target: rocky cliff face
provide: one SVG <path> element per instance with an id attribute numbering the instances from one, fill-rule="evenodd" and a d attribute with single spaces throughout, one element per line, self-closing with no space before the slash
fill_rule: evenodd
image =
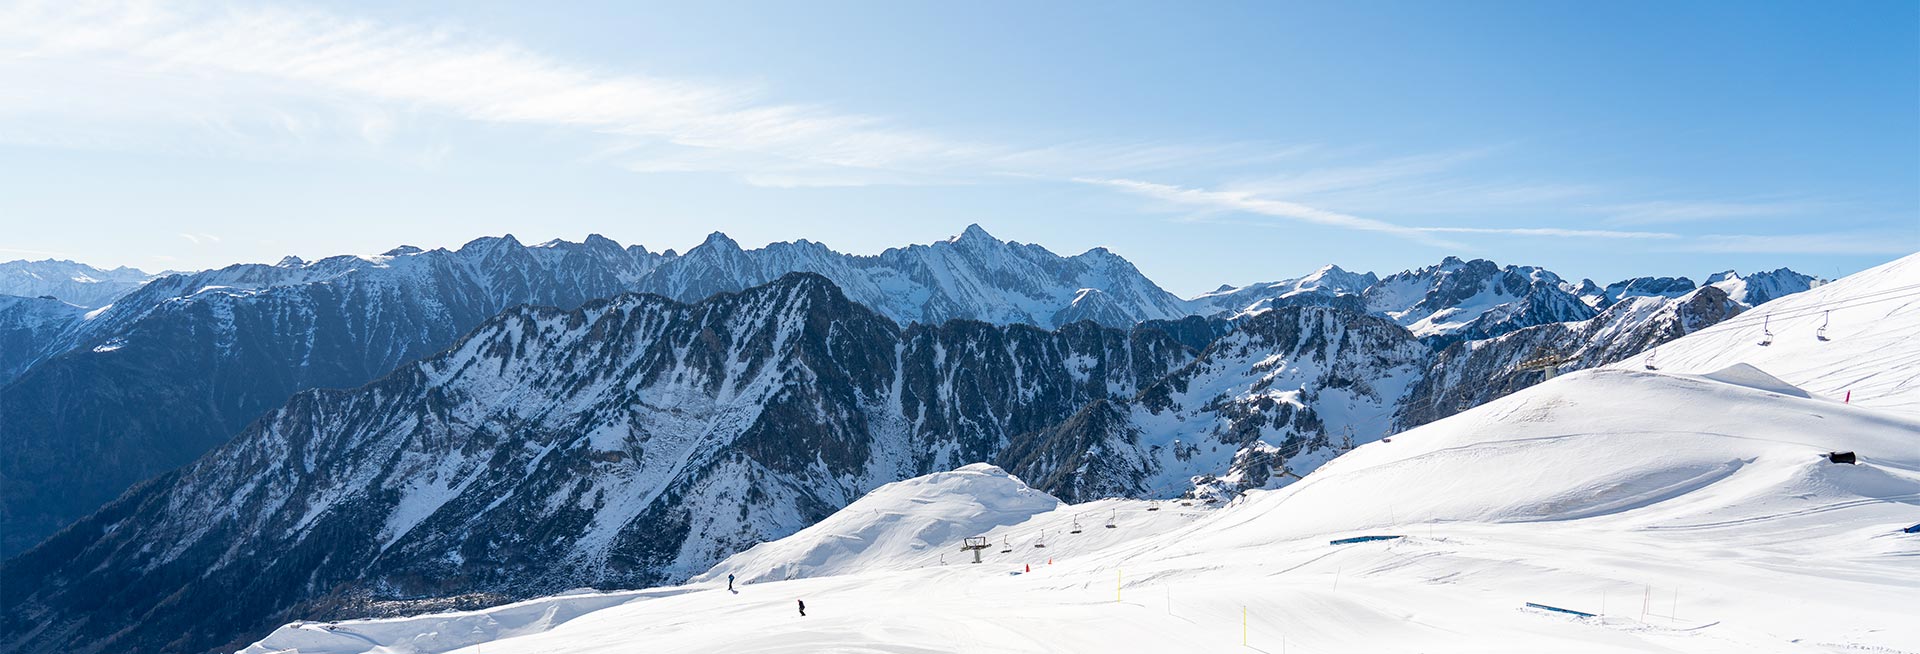
<path id="1" fill-rule="evenodd" d="M 1597 311 L 1567 289 L 1570 285 L 1549 271 L 1532 266 L 1501 266 L 1483 259 L 1468 261 L 1449 256 L 1441 264 L 1388 276 L 1365 291 L 1368 310 L 1391 319 L 1437 347 L 1461 341 L 1491 337 L 1535 325 L 1590 319 Z"/>
<path id="2" fill-rule="evenodd" d="M 10 651 L 191 652 L 235 642 L 293 617 L 348 614 L 385 601 L 452 595 L 520 597 L 584 585 L 643 586 L 683 578 L 742 548 L 799 530 L 883 483 L 996 457 L 1013 436 L 1065 420 L 1088 403 L 1127 397 L 1191 360 L 1193 353 L 1160 330 L 1118 330 L 1080 322 L 1056 331 L 964 321 L 903 328 L 849 300 L 820 275 L 795 274 L 761 287 L 688 306 L 652 295 L 625 295 L 570 311 L 523 307 L 491 319 L 450 350 L 359 389 L 305 391 L 196 463 L 145 484 L 2 567 Z"/>
<path id="3" fill-rule="evenodd" d="M 1105 496 L 1154 497 L 1198 496 L 1227 497 L 1247 489 L 1273 487 L 1286 482 L 1285 469 L 1301 475 L 1336 455 L 1351 433 L 1362 442 L 1378 438 L 1388 426 L 1402 396 L 1424 370 L 1431 351 L 1406 330 L 1383 319 L 1328 307 L 1289 307 L 1242 320 L 1235 331 L 1213 342 L 1194 362 L 1147 387 L 1128 401 L 1105 400 L 1085 407 L 1066 422 L 1019 438 L 1001 460 L 1020 477 L 1061 498 L 1079 502 Z"/>
<path id="4" fill-rule="evenodd" d="M 9 455 L 0 461 L 0 519 L 4 520 L 0 551 L 14 554 L 97 507 L 139 481 L 194 460 L 303 388 L 357 387 L 411 360 L 437 352 L 480 322 L 512 305 L 533 304 L 569 307 L 622 291 L 655 263 L 659 256 L 625 250 L 598 236 L 584 243 L 526 247 L 508 237 L 479 239 L 455 251 L 398 250 L 380 257 L 336 257 L 312 263 L 290 261 L 277 266 L 245 265 L 154 280 L 102 311 L 42 339 L 20 377 L 0 388 L 0 419 Z"/>
<path id="5" fill-rule="evenodd" d="M 51 310 L 44 302 L 13 300 L 0 304 L 0 416 L 10 456 L 0 463 L 0 480 L 9 490 L 0 500 L 0 554 L 16 553 L 147 477 L 191 461 L 300 389 L 354 387 L 445 347 L 486 318 L 516 304 L 567 307 L 637 289 L 690 301 L 770 282 L 792 271 L 815 271 L 845 286 L 857 301 L 900 322 L 943 323 L 951 318 L 1055 326 L 1085 320 L 1116 326 L 1185 315 L 1177 298 L 1161 290 L 1121 258 L 1103 250 L 1062 258 L 1038 246 L 998 241 L 976 226 L 948 242 L 897 249 L 872 257 L 846 256 L 805 240 L 748 251 L 719 234 L 684 255 L 656 254 L 593 235 L 580 244 L 560 241 L 528 246 L 508 237 L 478 239 L 454 251 L 400 247 L 379 256 L 339 256 L 309 263 L 291 258 L 276 266 L 244 265 L 153 280 L 93 315 Z"/>

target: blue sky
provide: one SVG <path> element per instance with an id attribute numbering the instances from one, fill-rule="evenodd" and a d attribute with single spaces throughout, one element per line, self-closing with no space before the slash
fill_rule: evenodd
<path id="1" fill-rule="evenodd" d="M 601 233 L 625 243 L 684 250 L 719 229 L 748 246 L 805 237 L 857 254 L 948 237 L 976 221 L 996 235 L 1070 253 L 1107 245 L 1177 294 L 1301 274 L 1327 262 L 1386 273 L 1456 255 L 1547 266 L 1575 279 L 1789 267 L 1831 278 L 1920 249 L 1920 3 L 1411 2 L 1407 3 L 579 3 L 544 5 L 473 2 L 283 4 L 56 2 L 0 5 L 0 259 L 54 257 L 155 269 L 382 251 L 395 245 L 453 246 L 477 236 L 510 232 L 529 242 Z"/>

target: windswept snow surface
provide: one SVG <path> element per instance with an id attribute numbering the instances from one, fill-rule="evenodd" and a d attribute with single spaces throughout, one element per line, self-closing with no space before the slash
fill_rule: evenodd
<path id="1" fill-rule="evenodd" d="M 853 573 L 872 567 L 876 562 L 866 557 L 884 555 L 892 562 L 911 561 L 923 565 L 966 537 L 982 535 L 997 528 L 1009 527 L 1064 506 L 1058 499 L 1032 488 L 992 464 L 975 463 L 953 471 L 922 476 L 881 486 L 819 523 L 786 538 L 762 544 L 728 558 L 692 581 L 721 580 L 731 573 L 741 582 L 758 582 Z"/>
<path id="2" fill-rule="evenodd" d="M 1705 374 L 1745 362 L 1812 393 L 1840 402 L 1850 395 L 1852 403 L 1920 417 L 1920 254 L 1915 254 L 1820 286 L 1759 305 L 1741 315 L 1651 350 L 1652 364 L 1661 371 Z M 1615 368 L 1644 369 L 1647 357 L 1637 357 L 1615 364 Z M 1769 331 L 1774 335 L 1769 344 L 1761 345 Z M 1820 326 L 1827 327 L 1822 341 Z"/>
<path id="3" fill-rule="evenodd" d="M 1604 369 L 1573 373 L 1456 416 L 1356 448 L 1288 488 L 1254 492 L 1218 511 L 1113 500 L 1059 508 L 987 535 L 1028 535 L 1049 524 L 1046 549 L 1014 540 L 1010 556 L 991 549 L 987 564 L 961 564 L 957 543 L 948 543 L 943 566 L 883 527 L 862 536 L 875 545 L 837 560 L 846 574 L 746 585 L 731 595 L 720 581 L 700 582 L 629 600 L 529 633 L 521 631 L 454 650 L 416 647 L 407 637 L 472 618 L 421 616 L 394 639 L 301 648 L 299 652 L 485 652 L 489 654 L 659 651 L 1118 652 L 1215 651 L 1244 646 L 1267 652 L 1916 652 L 1920 641 L 1920 537 L 1899 532 L 1920 517 L 1920 420 L 1796 393 L 1789 385 L 1754 388 L 1759 369 L 1701 376 Z M 1525 608 L 1528 601 L 1597 614 L 1589 618 Z M 1395 534 L 1395 540 L 1332 546 L 1330 539 Z M 808 530 L 795 535 L 806 552 L 831 535 Z M 1828 463 L 1831 450 L 1858 451 L 1859 465 Z M 365 634 L 394 621 L 343 623 Z M 914 493 L 902 493 L 896 512 L 912 514 Z M 1055 531 L 1078 518 L 1082 535 Z M 797 615 L 795 600 L 806 600 L 809 616 Z M 893 520 L 909 531 L 924 522 Z"/>

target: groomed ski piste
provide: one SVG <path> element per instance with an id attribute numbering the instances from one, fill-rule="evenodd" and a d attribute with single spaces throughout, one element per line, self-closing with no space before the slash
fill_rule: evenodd
<path id="1" fill-rule="evenodd" d="M 1800 353 L 1783 375 L 1765 367 L 1771 353 L 1710 370 L 1622 367 L 1568 374 L 1450 418 L 1358 447 L 1284 489 L 1252 492 L 1221 508 L 1119 499 L 1065 506 L 994 467 L 981 464 L 884 486 L 814 527 L 736 555 L 684 586 L 617 593 L 584 592 L 475 611 L 397 619 L 290 624 L 243 651 L 248 654 L 718 652 L 1920 652 L 1920 535 L 1902 531 L 1920 521 L 1920 419 L 1905 412 L 1915 388 L 1892 383 L 1878 406 L 1844 403 L 1831 386 L 1804 389 L 1795 373 L 1824 384 L 1842 371 L 1875 384 L 1909 375 L 1920 346 L 1920 314 L 1903 307 L 1824 344 L 1858 337 L 1876 348 L 1836 347 Z M 1869 284 L 1850 284 L 1857 293 L 1920 284 L 1920 266 L 1909 256 Z M 1748 346 L 1709 329 L 1664 347 L 1683 352 Z M 974 534 L 989 537 L 979 565 L 959 542 Z M 1829 452 L 1855 452 L 1858 463 L 1833 463 Z"/>

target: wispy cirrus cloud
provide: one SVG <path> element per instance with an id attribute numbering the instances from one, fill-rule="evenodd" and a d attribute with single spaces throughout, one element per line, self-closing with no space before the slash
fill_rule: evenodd
<path id="1" fill-rule="evenodd" d="M 1407 225 L 1310 206 L 1299 202 L 1260 196 L 1248 191 L 1211 190 L 1127 179 L 1082 177 L 1073 181 L 1110 188 L 1203 212 L 1224 212 L 1255 215 L 1295 222 L 1392 235 L 1420 243 L 1464 250 L 1462 244 L 1439 239 L 1436 235 L 1451 234 L 1573 239 L 1598 239 L 1648 242 L 1646 246 L 1668 251 L 1725 253 L 1880 254 L 1910 252 L 1914 246 L 1909 235 L 1849 233 L 1825 233 L 1786 235 L 1694 234 L 1666 231 L 1644 231 L 1550 227 L 1492 227 Z"/>
<path id="2" fill-rule="evenodd" d="M 1362 231 L 1383 233 L 1435 245 L 1454 245 L 1432 236 L 1427 232 L 1382 221 L 1318 208 L 1294 202 L 1260 197 L 1246 191 L 1220 191 L 1186 187 L 1129 179 L 1080 177 L 1073 180 L 1080 183 L 1107 187 L 1176 204 L 1206 209 L 1226 210 L 1287 219 L 1308 223 Z"/>
<path id="3" fill-rule="evenodd" d="M 1821 206 L 1808 201 L 1618 200 L 1623 193 L 1583 181 L 1533 180 L 1485 170 L 1487 162 L 1513 147 L 1500 145 L 1352 162 L 1319 147 L 1147 140 L 1075 140 L 1021 144 L 945 136 L 880 117 L 814 103 L 781 101 L 752 86 L 603 70 L 453 27 L 386 24 L 320 10 L 274 5 L 75 0 L 0 5 L 0 142 L 106 149 L 157 137 L 156 123 L 192 132 L 191 147 L 247 146 L 263 137 L 299 148 L 346 139 L 374 148 L 394 148 L 417 122 L 445 119 L 485 124 L 529 126 L 587 136 L 595 159 L 636 172 L 717 173 L 766 187 L 851 186 L 878 184 L 970 184 L 1012 178 L 1092 185 L 1198 211 L 1232 213 L 1381 234 L 1439 247 L 1464 248 L 1450 237 L 1598 238 L 1658 242 L 1664 247 L 1749 251 L 1883 252 L 1889 247 L 1870 238 L 1708 235 L 1483 221 L 1488 211 L 1581 217 L 1614 226 L 1797 215 Z M 1237 178 L 1184 185 L 1149 180 L 1197 171 L 1237 170 Z M 427 144 L 408 156 L 428 166 L 451 156 L 446 144 Z M 1465 221 L 1450 216 L 1475 216 L 1480 224 L 1430 224 Z M 196 244 L 211 237 L 182 234 Z"/>
<path id="4" fill-rule="evenodd" d="M 726 173 L 783 186 L 945 182 L 1001 174 L 1053 176 L 1255 161 L 1285 154 L 1286 149 L 1234 144 L 1075 141 L 1029 146 L 949 138 L 878 117 L 816 104 L 775 101 L 749 86 L 602 70 L 561 60 L 506 41 L 451 28 L 392 25 L 315 10 L 277 6 L 81 0 L 77 2 L 28 2 L 0 8 L 0 86 L 10 102 L 0 112 L 25 120 L 83 116 L 66 130 L 0 130 L 0 139 L 44 145 L 110 147 L 116 139 L 152 139 L 150 129 L 114 131 L 102 125 L 167 121 L 218 141 L 240 143 L 260 133 L 296 143 L 349 134 L 376 146 L 392 141 L 403 114 L 439 116 L 484 123 L 549 127 L 594 135 L 604 143 L 600 157 L 632 170 Z"/>

